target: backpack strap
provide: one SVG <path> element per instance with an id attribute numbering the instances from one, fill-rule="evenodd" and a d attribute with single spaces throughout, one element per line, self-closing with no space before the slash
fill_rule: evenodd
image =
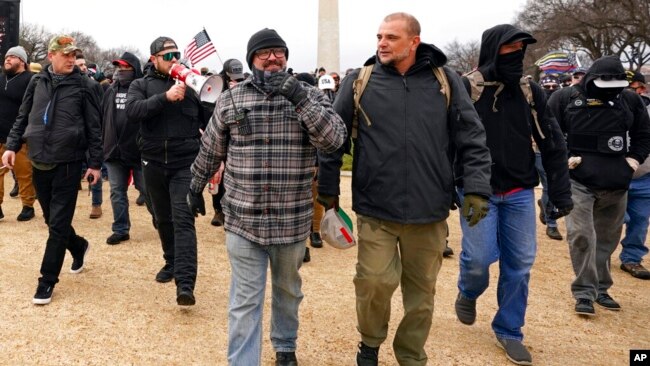
<path id="1" fill-rule="evenodd" d="M 451 102 L 451 87 L 445 72 L 442 67 L 435 67 L 431 65 L 434 75 L 441 85 L 441 93 L 444 94 L 446 101 L 446 106 L 448 110 Z"/>
<path id="2" fill-rule="evenodd" d="M 361 112 L 368 126 L 371 126 L 371 121 L 361 106 L 360 101 L 362 95 L 368 83 L 372 73 L 373 65 L 368 65 L 363 67 L 362 67 L 358 76 L 353 83 L 354 107 L 354 113 L 352 121 L 352 125 L 351 138 L 356 139 L 358 135 L 358 126 L 359 112 Z M 442 67 L 435 67 L 431 64 L 432 71 L 441 86 L 440 92 L 445 96 L 447 110 L 451 103 L 451 86 L 444 70 Z"/>
<path id="3" fill-rule="evenodd" d="M 369 81 L 370 77 L 372 73 L 373 65 L 368 65 L 363 67 L 362 67 L 357 78 L 353 83 L 354 109 L 354 113 L 352 121 L 352 125 L 351 138 L 356 139 L 358 135 L 358 128 L 359 110 L 363 115 L 364 119 L 369 127 L 372 123 L 363 109 L 360 105 L 360 100 L 363 93 Z"/>
<path id="4" fill-rule="evenodd" d="M 485 86 L 498 86 L 494 96 L 495 98 L 492 109 L 495 113 L 497 110 L 496 105 L 497 97 L 504 88 L 504 84 L 496 81 L 485 81 L 483 75 L 476 69 L 464 75 L 470 83 L 471 89 L 471 98 L 474 103 L 479 100 Z M 545 136 L 543 133 L 539 123 L 532 90 L 528 78 L 522 77 L 520 81 L 520 87 L 525 98 L 530 107 L 531 113 L 537 130 L 541 138 L 545 140 Z"/>

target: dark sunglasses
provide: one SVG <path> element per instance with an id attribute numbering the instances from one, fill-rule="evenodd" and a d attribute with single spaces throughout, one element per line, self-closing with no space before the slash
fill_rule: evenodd
<path id="1" fill-rule="evenodd" d="M 543 85 L 543 88 L 546 89 L 550 90 L 554 90 L 559 88 L 559 85 L 550 85 L 546 84 L 548 85 Z"/>
<path id="2" fill-rule="evenodd" d="M 170 52 L 160 55 L 155 55 L 158 57 L 162 57 L 164 61 L 172 61 L 175 57 L 178 61 L 181 57 L 181 53 L 177 51 L 175 52 Z"/>
<path id="3" fill-rule="evenodd" d="M 620 74 L 618 74 L 612 75 L 613 74 L 601 75 L 597 74 L 593 75 L 604 81 L 619 80 L 626 80 L 627 78 L 626 74 L 624 73 Z"/>

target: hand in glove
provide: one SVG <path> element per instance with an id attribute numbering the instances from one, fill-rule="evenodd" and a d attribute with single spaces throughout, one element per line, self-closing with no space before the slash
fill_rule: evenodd
<path id="1" fill-rule="evenodd" d="M 582 161 L 582 157 L 578 156 L 572 156 L 568 158 L 568 168 L 571 170 L 576 168 Z"/>
<path id="2" fill-rule="evenodd" d="M 281 95 L 288 99 L 292 104 L 297 105 L 305 99 L 307 98 L 307 91 L 302 86 L 299 80 L 293 76 L 285 72 L 275 72 L 269 79 L 268 83 L 271 90 L 276 91 Z"/>
<path id="3" fill-rule="evenodd" d="M 317 202 L 321 204 L 325 209 L 325 210 L 329 210 L 330 208 L 334 208 L 337 212 L 339 208 L 339 196 L 337 195 L 332 196 L 330 195 L 318 194 L 317 198 Z"/>
<path id="4" fill-rule="evenodd" d="M 569 214 L 573 208 L 573 203 L 570 203 L 568 206 L 559 208 L 554 206 L 551 202 L 548 202 L 545 209 L 546 217 L 552 220 L 556 220 Z"/>
<path id="5" fill-rule="evenodd" d="M 464 198 L 461 215 L 468 221 L 470 227 L 474 226 L 482 219 L 486 216 L 489 210 L 488 199 L 482 196 L 473 194 L 466 194 Z"/>
<path id="6" fill-rule="evenodd" d="M 189 191 L 186 197 L 186 200 L 189 208 L 194 217 L 198 217 L 199 212 L 204 217 L 206 213 L 204 199 L 202 193 L 197 193 Z"/>

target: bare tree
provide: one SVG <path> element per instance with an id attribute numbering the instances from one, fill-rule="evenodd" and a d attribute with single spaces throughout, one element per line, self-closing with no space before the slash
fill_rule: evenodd
<path id="1" fill-rule="evenodd" d="M 53 35 L 43 27 L 35 24 L 27 23 L 21 25 L 19 36 L 19 43 L 25 50 L 30 61 L 31 62 L 41 63 L 46 59 L 47 55 L 48 43 L 52 36 Z"/>
<path id="2" fill-rule="evenodd" d="M 531 31 L 539 41 L 534 47 L 530 57 L 540 56 L 553 49 L 570 50 L 575 49 L 593 60 L 606 55 L 617 55 L 638 70 L 644 64 L 650 62 L 650 51 L 647 46 L 650 42 L 650 2 L 646 0 L 529 0 L 523 10 L 517 17 L 517 25 Z"/>
<path id="3" fill-rule="evenodd" d="M 461 43 L 457 40 L 455 40 L 445 46 L 445 53 L 448 59 L 447 67 L 448 66 L 462 73 L 468 72 L 475 68 L 478 64 L 480 45 L 477 40 L 473 40 L 466 43 Z"/>

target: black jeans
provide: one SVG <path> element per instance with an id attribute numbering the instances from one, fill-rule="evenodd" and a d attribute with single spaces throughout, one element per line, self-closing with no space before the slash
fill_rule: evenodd
<path id="1" fill-rule="evenodd" d="M 145 166 L 143 163 L 143 169 L 147 193 L 151 201 L 157 224 L 157 229 L 161 240 L 165 262 L 174 267 L 174 275 L 177 287 L 186 287 L 194 290 L 197 272 L 197 242 L 193 216 L 187 204 L 186 197 L 188 193 L 191 180 L 190 166 L 177 169 L 170 169 L 159 166 L 150 161 Z"/>
<path id="2" fill-rule="evenodd" d="M 83 238 L 77 236 L 71 224 L 73 219 L 77 200 L 81 166 L 81 161 L 75 162 L 58 164 L 53 170 L 41 170 L 33 168 L 33 181 L 38 199 L 43 211 L 44 217 L 49 229 L 49 233 L 40 272 L 42 276 L 38 281 L 51 285 L 56 284 L 63 264 L 66 248 L 70 251 L 74 258 L 83 255 Z"/>

